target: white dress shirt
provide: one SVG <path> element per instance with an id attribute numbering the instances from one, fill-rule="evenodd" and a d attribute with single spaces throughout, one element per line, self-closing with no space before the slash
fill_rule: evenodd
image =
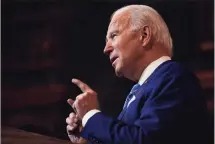
<path id="1" fill-rule="evenodd" d="M 143 72 L 138 82 L 138 84 L 142 85 L 142 84 L 147 82 L 146 79 L 153 73 L 156 68 L 164 62 L 172 59 L 168 56 L 163 56 L 158 59 L 149 64 Z M 99 112 L 101 112 L 101 111 L 97 109 L 92 109 L 94 110 L 91 110 L 85 114 L 82 120 L 82 123 L 83 127 L 85 126 L 89 118 L 90 118 L 95 114 Z M 133 96 L 129 102 L 127 107 L 128 107 L 130 103 L 134 101 L 136 98 L 134 94 Z"/>

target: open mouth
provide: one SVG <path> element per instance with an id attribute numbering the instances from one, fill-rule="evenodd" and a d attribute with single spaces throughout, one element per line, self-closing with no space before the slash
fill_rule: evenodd
<path id="1" fill-rule="evenodd" d="M 114 57 L 110 59 L 111 64 L 113 65 L 113 64 L 118 57 Z"/>

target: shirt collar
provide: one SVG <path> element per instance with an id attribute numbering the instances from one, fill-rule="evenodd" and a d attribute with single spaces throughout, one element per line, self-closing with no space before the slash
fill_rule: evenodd
<path id="1" fill-rule="evenodd" d="M 141 85 L 145 82 L 148 77 L 153 73 L 156 68 L 164 62 L 172 59 L 168 56 L 163 56 L 154 61 L 149 64 L 142 73 L 141 77 L 140 78 L 138 83 Z"/>

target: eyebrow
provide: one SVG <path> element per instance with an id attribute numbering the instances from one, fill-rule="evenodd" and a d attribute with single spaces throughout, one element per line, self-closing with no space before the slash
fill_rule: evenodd
<path id="1" fill-rule="evenodd" d="M 115 29 L 113 30 L 112 30 L 109 32 L 108 33 L 106 37 L 106 43 L 107 41 L 111 36 L 113 33 L 119 33 L 119 30 Z"/>

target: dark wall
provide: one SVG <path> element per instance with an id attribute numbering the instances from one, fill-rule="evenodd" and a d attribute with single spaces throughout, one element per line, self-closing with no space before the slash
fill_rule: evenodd
<path id="1" fill-rule="evenodd" d="M 109 115 L 116 117 L 120 111 L 124 102 L 126 95 L 134 83 L 126 79 L 116 77 L 109 61 L 108 57 L 103 54 L 103 49 L 105 45 L 105 38 L 108 25 L 112 12 L 129 3 L 93 2 L 69 2 L 65 3 L 57 1 L 42 2 L 10 1 L 5 0 L 2 4 L 2 84 L 3 124 L 58 137 L 62 138 L 66 138 L 65 127 L 65 119 L 71 110 L 66 101 L 67 97 L 75 98 L 81 91 L 69 81 L 73 78 L 79 78 L 87 83 L 98 92 L 102 111 Z M 201 43 L 208 41 L 213 43 L 213 1 L 188 1 L 166 2 L 161 1 L 159 2 L 149 2 L 145 3 L 153 7 L 162 15 L 168 26 L 172 35 L 174 44 L 174 54 L 173 59 L 181 62 L 190 67 L 193 71 L 206 69 L 213 70 L 213 51 L 209 52 L 210 58 L 206 64 L 200 55 L 200 47 Z M 16 123 L 12 120 L 16 116 Z M 11 100 L 15 100 L 14 104 Z M 30 116 L 31 118 L 25 118 Z"/>

